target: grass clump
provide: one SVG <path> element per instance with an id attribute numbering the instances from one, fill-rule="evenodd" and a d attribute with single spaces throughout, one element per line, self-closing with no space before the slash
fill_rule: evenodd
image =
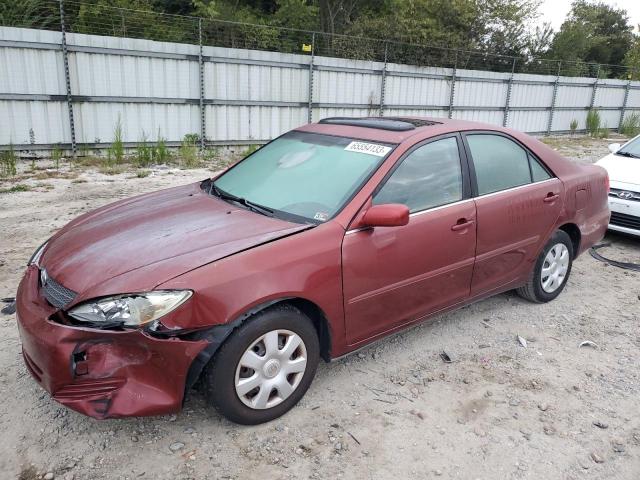
<path id="1" fill-rule="evenodd" d="M 626 116 L 623 120 L 620 126 L 620 133 L 629 137 L 633 137 L 640 134 L 640 113 L 633 113 Z"/>
<path id="2" fill-rule="evenodd" d="M 59 170 L 60 162 L 61 159 L 63 155 L 63 152 L 60 146 L 61 145 L 56 145 L 52 152 L 52 158 L 54 162 L 56 170 Z"/>
<path id="3" fill-rule="evenodd" d="M 214 147 L 206 149 L 205 148 L 204 155 L 205 160 L 214 162 L 220 160 L 221 154 L 221 148 L 219 147 Z"/>
<path id="4" fill-rule="evenodd" d="M 17 175 L 17 156 L 13 147 L 13 143 L 9 143 L 9 149 L 4 151 L 0 152 L 0 177 L 9 177 Z"/>
<path id="5" fill-rule="evenodd" d="M 596 110 L 592 109 L 588 111 L 586 121 L 586 126 L 588 134 L 593 138 L 603 138 L 607 136 L 608 132 L 608 128 L 606 124 L 602 124 L 600 113 Z"/>
<path id="6" fill-rule="evenodd" d="M 199 139 L 197 134 L 186 134 L 182 140 L 179 152 L 181 161 L 181 165 L 186 168 L 195 168 L 199 166 L 200 162 L 197 145 L 198 139 Z"/>
<path id="7" fill-rule="evenodd" d="M 119 115 L 118 119 L 114 128 L 114 137 L 113 141 L 111 145 L 107 151 L 107 166 L 119 165 L 123 162 L 124 158 L 124 153 L 123 130 L 121 120 Z"/>
<path id="8" fill-rule="evenodd" d="M 6 188 L 0 189 L 0 194 L 5 193 L 9 193 L 24 192 L 32 190 L 30 189 L 32 188 L 27 185 L 23 184 L 17 184 L 9 188 Z"/>
<path id="9" fill-rule="evenodd" d="M 134 158 L 134 162 L 138 167 L 142 167 L 144 168 L 150 166 L 153 162 L 153 147 L 149 146 L 147 137 L 145 132 L 143 131 L 141 140 L 136 147 L 136 152 Z"/>
<path id="10" fill-rule="evenodd" d="M 154 162 L 158 164 L 164 164 L 169 162 L 171 158 L 171 153 L 167 146 L 166 142 L 166 138 L 162 137 L 159 130 L 158 132 L 157 141 L 152 153 L 153 153 Z"/>
<path id="11" fill-rule="evenodd" d="M 586 123 L 586 128 L 589 135 L 595 138 L 598 136 L 599 131 L 601 127 L 601 120 L 599 112 L 596 110 L 589 110 L 587 114 Z"/>
<path id="12" fill-rule="evenodd" d="M 126 166 L 124 165 L 113 165 L 105 164 L 101 166 L 100 165 L 99 172 L 106 175 L 116 175 L 124 173 L 126 170 Z"/>
<path id="13" fill-rule="evenodd" d="M 149 170 L 140 170 L 136 172 L 136 177 L 139 178 L 144 178 L 148 177 L 151 173 L 151 171 Z"/>
<path id="14" fill-rule="evenodd" d="M 158 131 L 158 136 L 155 145 L 149 143 L 146 133 L 143 130 L 142 138 L 136 148 L 136 152 L 134 158 L 134 163 L 139 167 L 146 168 L 154 164 L 165 164 L 169 162 L 171 158 L 171 153 L 166 143 L 166 139 L 160 135 L 160 131 Z"/>
<path id="15" fill-rule="evenodd" d="M 249 145 L 242 154 L 242 156 L 243 158 L 248 156 L 252 154 L 258 150 L 261 146 L 262 145 L 255 144 L 251 144 L 253 145 Z"/>
<path id="16" fill-rule="evenodd" d="M 570 128 L 571 135 L 574 135 L 577 129 L 578 125 L 578 120 L 574 118 L 575 119 L 572 119 L 569 126 Z"/>

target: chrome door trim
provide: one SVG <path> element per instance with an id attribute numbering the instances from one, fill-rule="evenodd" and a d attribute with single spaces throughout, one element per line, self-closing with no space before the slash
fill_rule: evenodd
<path id="1" fill-rule="evenodd" d="M 514 191 L 535 185 L 540 185 L 549 182 L 559 180 L 556 176 L 551 178 L 514 187 L 507 189 L 489 193 L 470 198 L 464 199 L 451 203 L 415 212 L 410 213 L 410 217 L 418 216 L 427 213 L 445 208 L 462 204 L 476 200 Z M 346 231 L 344 235 L 348 235 L 371 229 L 373 227 L 362 227 Z"/>
<path id="2" fill-rule="evenodd" d="M 511 192 L 520 189 L 528 187 L 534 185 L 538 185 L 556 180 L 560 180 L 556 177 L 551 178 L 547 179 L 541 181 L 529 183 L 521 185 L 507 189 L 480 195 L 473 198 L 477 199 L 484 198 L 496 195 L 507 192 Z"/>

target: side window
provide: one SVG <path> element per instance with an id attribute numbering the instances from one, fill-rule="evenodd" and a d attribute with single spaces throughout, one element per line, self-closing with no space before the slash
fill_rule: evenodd
<path id="1" fill-rule="evenodd" d="M 418 148 L 408 155 L 395 170 L 375 196 L 373 200 L 373 204 L 399 203 L 406 205 L 414 212 L 451 203 L 462 199 L 462 174 L 457 141 L 455 137 L 435 141 Z"/>
<path id="2" fill-rule="evenodd" d="M 488 134 L 471 134 L 466 136 L 475 169 L 479 195 L 495 192 L 531 183 L 531 173 L 529 165 L 529 155 L 525 150 L 513 141 L 503 136 Z"/>
<path id="3" fill-rule="evenodd" d="M 530 160 L 532 178 L 533 182 L 537 182 L 549 179 L 551 176 L 544 167 L 540 164 L 538 160 L 531 155 L 529 155 L 529 162 Z"/>

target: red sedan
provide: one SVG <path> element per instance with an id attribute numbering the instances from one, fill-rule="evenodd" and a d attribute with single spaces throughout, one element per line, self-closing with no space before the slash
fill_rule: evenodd
<path id="1" fill-rule="evenodd" d="M 601 167 L 573 164 L 537 140 L 509 129 L 462 121 L 408 118 L 333 118 L 293 130 L 266 145 L 212 180 L 130 198 L 102 207 L 69 223 L 35 252 L 18 289 L 17 314 L 24 360 L 31 374 L 59 403 L 96 418 L 165 414 L 179 410 L 189 389 L 199 383 L 211 404 L 233 422 L 256 424 L 274 419 L 292 408 L 309 388 L 320 358 L 329 361 L 431 316 L 513 288 L 529 301 L 549 302 L 564 289 L 575 258 L 603 237 L 609 220 L 607 175 Z"/>

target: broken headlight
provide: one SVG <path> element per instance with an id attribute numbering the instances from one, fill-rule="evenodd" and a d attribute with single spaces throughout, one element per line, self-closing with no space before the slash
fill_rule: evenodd
<path id="1" fill-rule="evenodd" d="M 144 293 L 129 294 L 103 298 L 87 302 L 75 307 L 68 311 L 69 315 L 78 321 L 92 324 L 99 328 L 122 326 L 136 327 L 145 325 L 169 313 L 190 298 L 193 292 L 189 290 L 172 290 L 170 291 L 155 291 Z"/>

